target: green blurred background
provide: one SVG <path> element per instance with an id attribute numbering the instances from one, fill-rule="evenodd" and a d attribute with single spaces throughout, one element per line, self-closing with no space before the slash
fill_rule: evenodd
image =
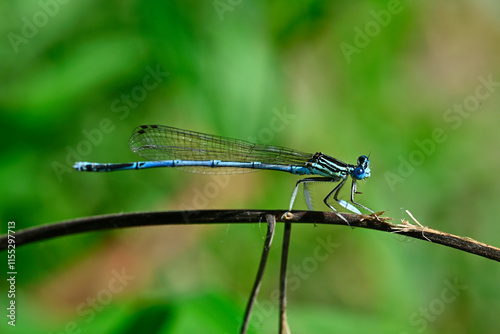
<path id="1" fill-rule="evenodd" d="M 376 210 L 384 210 L 399 223 L 408 208 L 423 225 L 500 246 L 500 227 L 497 216 L 499 185 L 500 57 L 500 3 L 494 0 L 466 1 L 294 1 L 98 1 L 72 2 L 51 0 L 21 1 L 1 1 L 0 123 L 2 144 L 0 231 L 5 234 L 8 221 L 15 221 L 17 230 L 73 218 L 120 212 L 191 209 L 286 209 L 297 177 L 282 173 L 264 172 L 230 176 L 206 176 L 165 169 L 98 174 L 78 173 L 69 169 L 74 161 L 125 162 L 140 159 L 128 150 L 127 141 L 133 129 L 140 124 L 160 124 L 289 147 L 308 152 L 321 151 L 353 164 L 360 154 L 371 154 L 372 177 L 359 185 L 360 202 Z M 5 278 L 0 281 L 1 332 L 28 333 L 236 333 L 256 271 L 265 232 L 265 224 L 226 225 L 149 227 L 82 234 L 38 243 L 17 248 L 17 320 L 15 329 L 6 324 L 7 289 Z M 492 333 L 498 331 L 500 265 L 492 261 L 441 246 L 373 231 L 336 226 L 296 225 L 292 234 L 288 318 L 293 333 Z M 275 302 L 282 229 L 279 225 L 250 332 L 276 333 L 279 311 Z M 327 184 L 313 187 L 315 210 L 325 210 L 322 200 L 332 186 Z M 1 275 L 6 275 L 6 256 L 4 252 Z M 302 197 L 296 208 L 306 208 Z"/>

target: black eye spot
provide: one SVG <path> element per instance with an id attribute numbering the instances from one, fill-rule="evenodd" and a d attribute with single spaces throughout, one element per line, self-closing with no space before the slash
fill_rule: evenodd
<path id="1" fill-rule="evenodd" d="M 360 166 L 364 168 L 365 170 L 368 167 L 369 161 L 368 157 L 364 155 L 363 155 L 359 157 L 357 161 L 358 166 Z"/>

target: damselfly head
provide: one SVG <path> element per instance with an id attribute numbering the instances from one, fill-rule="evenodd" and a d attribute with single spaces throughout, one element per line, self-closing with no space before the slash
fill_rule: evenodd
<path id="1" fill-rule="evenodd" d="M 365 169 L 368 168 L 369 164 L 369 158 L 367 156 L 363 155 L 359 157 L 358 156 L 357 165 Z"/>
<path id="2" fill-rule="evenodd" d="M 369 160 L 367 156 L 363 155 L 358 158 L 357 163 L 357 167 L 353 170 L 352 175 L 352 177 L 358 180 L 361 180 L 370 176 Z"/>

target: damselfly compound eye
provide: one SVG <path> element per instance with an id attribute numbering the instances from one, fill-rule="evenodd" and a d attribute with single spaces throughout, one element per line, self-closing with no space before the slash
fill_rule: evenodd
<path id="1" fill-rule="evenodd" d="M 365 176 L 365 169 L 361 167 L 356 167 L 354 171 L 354 178 L 359 179 L 357 180 L 362 180 Z"/>

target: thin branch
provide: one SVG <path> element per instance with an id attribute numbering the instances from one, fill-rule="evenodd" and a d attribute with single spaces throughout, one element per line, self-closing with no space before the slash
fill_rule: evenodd
<path id="1" fill-rule="evenodd" d="M 265 214 L 270 214 L 276 217 L 277 222 L 283 222 L 281 218 L 285 211 L 281 210 L 202 210 L 196 211 L 141 212 L 137 213 L 114 214 L 84 218 L 49 224 L 18 231 L 14 234 L 16 247 L 26 244 L 58 237 L 92 231 L 119 228 L 160 225 L 187 225 L 233 223 L 256 223 L 265 219 Z M 474 254 L 500 262 L 500 249 L 474 240 L 470 238 L 457 236 L 425 227 L 417 226 L 406 223 L 395 225 L 389 222 L 390 218 L 374 216 L 342 213 L 343 217 L 348 221 L 351 226 L 401 234 L 410 237 L 444 245 Z M 293 223 L 328 224 L 347 226 L 344 221 L 332 212 L 304 211 L 292 211 L 292 214 L 287 216 L 286 222 Z M 7 249 L 9 244 L 7 234 L 0 238 L 0 251 Z"/>
<path id="2" fill-rule="evenodd" d="M 244 317 L 240 331 L 241 334 L 246 334 L 248 328 L 250 317 L 251 312 L 261 285 L 262 279 L 267 261 L 271 246 L 274 235 L 276 223 L 276 219 L 274 215 L 266 215 L 268 227 L 260 262 L 259 267 L 252 291 L 247 304 L 245 312 Z"/>
<path id="3" fill-rule="evenodd" d="M 291 234 L 292 223 L 286 222 L 284 229 L 282 252 L 280 272 L 280 282 L 279 286 L 280 294 L 280 306 L 279 329 L 279 334 L 288 334 L 290 333 L 286 315 L 286 282 L 287 264 Z"/>

